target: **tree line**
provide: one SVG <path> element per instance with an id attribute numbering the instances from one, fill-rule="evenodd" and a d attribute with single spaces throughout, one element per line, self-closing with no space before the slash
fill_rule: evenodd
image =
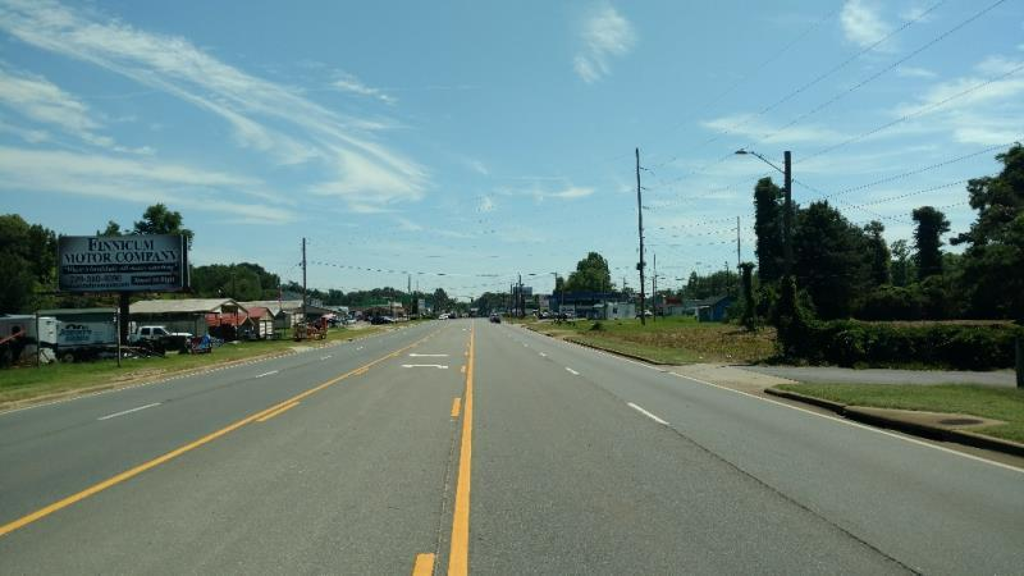
<path id="1" fill-rule="evenodd" d="M 950 223 L 942 211 L 932 206 L 922 206 L 911 211 L 914 227 L 912 239 L 886 243 L 883 223 L 874 220 L 863 226 L 855 225 L 826 200 L 793 207 L 792 223 L 793 272 L 797 288 L 797 302 L 810 316 L 825 320 L 852 318 L 867 320 L 1024 319 L 1024 149 L 1018 144 L 995 157 L 1003 166 L 999 174 L 969 180 L 967 187 L 970 205 L 978 214 L 970 229 L 948 239 L 951 244 L 965 246 L 961 254 L 944 251 L 944 237 L 950 233 Z M 784 192 L 767 177 L 754 187 L 758 311 L 763 318 L 773 316 L 779 302 L 785 265 Z"/>

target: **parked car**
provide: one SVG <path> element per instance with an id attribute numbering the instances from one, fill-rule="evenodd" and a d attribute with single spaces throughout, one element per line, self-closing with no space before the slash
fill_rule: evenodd
<path id="1" fill-rule="evenodd" d="M 185 350 L 193 337 L 192 333 L 182 332 L 170 332 L 163 326 L 140 326 L 134 333 L 129 335 L 129 343 L 137 345 L 147 344 L 159 350 Z"/>

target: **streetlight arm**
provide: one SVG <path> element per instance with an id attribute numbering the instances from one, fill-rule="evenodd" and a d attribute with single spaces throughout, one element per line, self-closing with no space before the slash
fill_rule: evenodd
<path id="1" fill-rule="evenodd" d="M 785 175 L 785 170 L 779 167 L 757 152 L 743 149 L 738 150 L 734 154 L 741 155 L 753 155 L 779 172 Z"/>

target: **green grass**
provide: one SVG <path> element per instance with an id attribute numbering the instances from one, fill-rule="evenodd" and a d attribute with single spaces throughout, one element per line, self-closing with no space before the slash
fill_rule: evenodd
<path id="1" fill-rule="evenodd" d="M 0 407 L 6 404 L 49 395 L 96 387 L 115 386 L 142 379 L 160 378 L 184 371 L 213 366 L 222 363 L 285 352 L 293 347 L 318 345 L 324 341 L 295 342 L 289 338 L 276 341 L 260 341 L 235 344 L 225 344 L 209 354 L 193 355 L 170 353 L 163 357 L 124 359 L 119 369 L 115 360 L 106 360 L 67 364 L 55 363 L 39 367 L 20 367 L 0 370 Z M 383 326 L 374 326 L 359 330 L 331 329 L 327 341 L 342 341 L 350 338 L 359 339 L 385 331 Z"/>
<path id="2" fill-rule="evenodd" d="M 808 384 L 778 385 L 781 389 L 854 406 L 966 414 L 1005 421 L 1005 424 L 971 430 L 1024 444 L 1024 390 L 964 385 L 935 385 L 931 386 L 907 385 Z"/>
<path id="3" fill-rule="evenodd" d="M 774 355 L 774 330 L 769 329 L 754 333 L 749 333 L 734 325 L 717 323 L 700 323 L 691 318 L 677 318 L 648 319 L 645 327 L 636 319 L 601 321 L 602 330 L 594 330 L 595 321 L 578 320 L 574 323 L 530 323 L 531 327 L 542 332 L 575 340 L 597 347 L 638 356 L 662 363 L 681 364 L 700 362 L 751 363 L 762 361 Z"/>

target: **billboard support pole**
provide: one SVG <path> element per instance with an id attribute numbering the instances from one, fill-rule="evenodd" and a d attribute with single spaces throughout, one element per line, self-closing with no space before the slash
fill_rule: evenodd
<path id="1" fill-rule="evenodd" d="M 124 320 L 130 318 L 130 297 L 129 299 L 130 293 L 126 292 L 119 292 L 119 298 L 118 315 L 119 319 L 118 334 L 119 344 L 126 344 L 128 340 L 129 322 Z"/>
<path id="2" fill-rule="evenodd" d="M 118 335 L 116 352 L 117 354 L 117 365 L 120 369 L 122 361 L 122 344 L 120 336 L 121 332 L 122 318 L 120 307 L 115 314 L 115 321 L 117 328 Z"/>

